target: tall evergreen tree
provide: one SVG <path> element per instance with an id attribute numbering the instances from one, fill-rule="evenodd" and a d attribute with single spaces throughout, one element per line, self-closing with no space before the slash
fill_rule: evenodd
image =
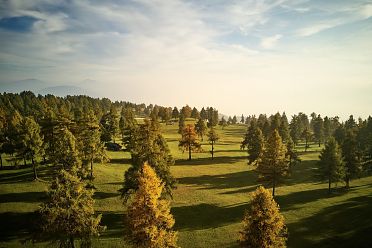
<path id="1" fill-rule="evenodd" d="M 290 137 L 286 144 L 286 146 L 287 150 L 286 155 L 289 161 L 289 166 L 291 169 L 291 166 L 296 164 L 301 161 L 297 152 L 295 148 L 294 143 Z"/>
<path id="2" fill-rule="evenodd" d="M 180 115 L 179 120 L 179 124 L 178 133 L 181 134 L 185 127 L 185 117 L 182 115 Z"/>
<path id="3" fill-rule="evenodd" d="M 286 115 L 284 111 L 281 117 L 280 124 L 280 125 L 278 130 L 281 137 L 283 141 L 283 142 L 287 142 L 291 139 L 290 135 L 289 126 L 288 120 Z M 292 141 L 293 143 L 293 140 Z"/>
<path id="4" fill-rule="evenodd" d="M 3 162 L 2 155 L 4 152 L 4 145 L 6 141 L 6 131 L 7 127 L 6 118 L 6 113 L 4 108 L 0 104 L 0 169 L 3 169 Z"/>
<path id="5" fill-rule="evenodd" d="M 331 137 L 326 144 L 319 157 L 320 161 L 318 162 L 320 171 L 321 178 L 328 180 L 328 192 L 331 192 L 331 182 L 337 182 L 341 181 L 344 177 L 344 168 L 341 151 L 335 139 Z"/>
<path id="6" fill-rule="evenodd" d="M 212 161 L 214 158 L 214 147 L 215 143 L 219 140 L 219 136 L 218 135 L 214 129 L 215 128 L 211 127 L 208 133 L 208 140 L 211 145 L 211 152 L 210 150 L 212 157 Z"/>
<path id="7" fill-rule="evenodd" d="M 90 178 L 92 179 L 94 178 L 93 165 L 95 161 L 102 162 L 108 160 L 108 157 L 105 150 L 103 142 L 101 142 L 100 138 L 101 134 L 100 127 L 97 120 L 92 112 L 88 112 L 82 119 L 79 123 L 79 128 L 80 128 L 78 137 L 77 142 L 80 148 L 81 154 L 82 159 L 84 164 L 90 164 Z"/>
<path id="8" fill-rule="evenodd" d="M 200 118 L 200 114 L 196 107 L 195 106 L 192 110 L 191 114 L 191 118 L 198 119 Z"/>
<path id="9" fill-rule="evenodd" d="M 240 119 L 241 124 L 244 124 L 245 123 L 245 119 L 243 113 L 241 116 L 241 121 Z"/>
<path id="10" fill-rule="evenodd" d="M 278 204 L 274 201 L 273 197 L 268 190 L 267 190 L 260 185 L 252 195 L 252 199 L 248 209 L 246 209 L 243 220 L 243 229 L 240 233 L 240 237 L 239 242 L 241 247 L 250 248 L 275 248 L 286 247 L 287 233 L 287 229 L 284 222 L 284 218 L 280 213 Z"/>
<path id="11" fill-rule="evenodd" d="M 149 120 L 145 120 L 144 124 L 139 124 L 133 131 L 132 140 L 130 141 L 132 145 L 130 150 L 132 166 L 125 172 L 124 177 L 125 178 L 123 188 L 121 189 L 122 195 L 126 201 L 128 200 L 130 195 L 138 189 L 138 173 L 145 162 L 148 162 L 150 166 L 154 169 L 157 175 L 164 183 L 165 194 L 172 196 L 172 190 L 175 186 L 176 181 L 170 172 L 170 166 L 174 164 L 174 161 L 171 155 L 166 141 L 162 135 L 157 124 Z"/>
<path id="12" fill-rule="evenodd" d="M 201 145 L 197 137 L 194 126 L 190 124 L 188 124 L 183 130 L 181 139 L 179 142 L 179 148 L 183 151 L 187 150 L 189 154 L 189 158 L 187 159 L 191 160 L 192 156 L 191 157 L 192 152 L 199 152 L 202 150 Z"/>
<path id="13" fill-rule="evenodd" d="M 257 169 L 256 169 L 259 175 L 259 180 L 267 183 L 272 186 L 272 193 L 275 197 L 275 189 L 277 184 L 281 178 L 287 175 L 289 170 L 288 163 L 286 159 L 286 154 L 287 150 L 285 146 L 282 142 L 282 140 L 277 130 L 274 130 L 267 141 L 265 147 L 262 157 L 258 164 Z"/>
<path id="14" fill-rule="evenodd" d="M 237 124 L 237 118 L 235 114 L 232 119 L 232 124 L 235 124 L 233 125 Z"/>
<path id="15" fill-rule="evenodd" d="M 314 120 L 313 122 L 312 120 L 313 126 L 315 140 L 318 142 L 318 146 L 320 147 L 322 140 L 323 142 L 324 136 L 324 127 L 323 120 L 319 114 Z"/>
<path id="16" fill-rule="evenodd" d="M 219 124 L 221 127 L 222 125 L 222 129 L 223 129 L 227 126 L 227 122 L 225 118 L 224 117 L 223 115 Z"/>
<path id="17" fill-rule="evenodd" d="M 251 121 L 250 125 L 247 130 L 247 132 L 241 144 L 241 149 L 243 149 L 247 146 L 248 156 L 248 164 L 257 163 L 259 159 L 262 155 L 264 147 L 264 138 L 261 130 L 257 125 L 256 121 Z"/>
<path id="18" fill-rule="evenodd" d="M 126 223 L 129 228 L 128 239 L 137 247 L 150 248 L 177 247 L 177 232 L 173 231 L 172 228 L 175 222 L 173 217 L 170 212 L 170 206 L 168 201 L 164 199 L 161 199 L 162 192 L 164 185 L 150 165 L 144 164 L 139 172 L 140 174 L 138 178 L 138 189 L 135 194 L 132 202 L 127 209 L 127 214 Z"/>
<path id="19" fill-rule="evenodd" d="M 207 128 L 206 123 L 205 125 L 205 121 L 200 118 L 196 124 L 195 126 L 195 130 L 198 135 L 201 139 L 203 141 L 204 139 L 203 138 L 206 132 Z"/>
<path id="20" fill-rule="evenodd" d="M 172 113 L 172 118 L 175 119 L 179 118 L 179 111 L 177 107 L 174 107 Z"/>
<path id="21" fill-rule="evenodd" d="M 309 142 L 311 139 L 313 135 L 313 134 L 309 127 L 307 127 L 303 130 L 302 135 L 302 136 L 305 140 L 305 153 L 309 147 L 310 147 Z"/>
<path id="22" fill-rule="evenodd" d="M 21 132 L 22 148 L 19 152 L 24 157 L 31 160 L 33 168 L 34 178 L 36 181 L 37 177 L 37 172 L 36 168 L 37 162 L 37 157 L 42 157 L 44 152 L 43 147 L 43 140 L 41 136 L 40 135 L 40 127 L 35 121 L 32 117 L 25 117 L 22 121 L 22 130 Z"/>
<path id="23" fill-rule="evenodd" d="M 48 198 L 46 202 L 42 204 L 39 211 L 41 215 L 42 227 L 43 234 L 48 238 L 58 242 L 60 247 L 65 247 L 74 248 L 76 239 L 81 239 L 81 247 L 90 247 L 92 238 L 100 235 L 101 232 L 106 228 L 100 225 L 102 215 L 95 215 L 93 195 L 93 190 L 86 188 L 83 182 L 79 178 L 73 170 L 69 172 L 62 170 L 53 182 L 48 192 Z"/>
<path id="24" fill-rule="evenodd" d="M 351 131 L 353 130 L 348 130 L 345 139 L 341 145 L 344 162 L 345 172 L 345 179 L 346 187 L 349 188 L 350 182 L 353 178 L 359 177 L 362 170 L 361 152 L 358 148 L 358 145 L 355 132 Z"/>

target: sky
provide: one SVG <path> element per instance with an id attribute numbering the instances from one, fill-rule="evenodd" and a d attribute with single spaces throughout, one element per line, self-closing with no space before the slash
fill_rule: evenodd
<path id="1" fill-rule="evenodd" d="M 345 117 L 351 114 L 365 118 L 372 113 L 372 0 L 299 0 L 295 1 L 277 0 L 264 1 L 188 0 L 68 0 L 0 0 L 0 83 L 33 78 L 44 81 L 51 85 L 71 84 L 88 88 L 114 100 L 122 100 L 148 104 L 153 103 L 166 106 L 214 106 L 222 113 L 229 115 L 285 112 L 291 114 L 301 111 L 309 114 L 315 112 L 324 115 Z"/>

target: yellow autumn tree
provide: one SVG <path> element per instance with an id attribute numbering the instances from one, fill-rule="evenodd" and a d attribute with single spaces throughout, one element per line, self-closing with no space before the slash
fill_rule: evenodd
<path id="1" fill-rule="evenodd" d="M 164 185 L 158 177 L 153 169 L 146 163 L 142 167 L 138 180 L 139 186 L 129 207 L 128 205 L 126 223 L 129 230 L 128 237 L 135 247 L 158 248 L 167 247 L 177 247 L 177 232 L 172 230 L 175 221 L 170 212 L 169 202 L 165 199 L 161 199 L 161 195 Z"/>
<path id="2" fill-rule="evenodd" d="M 239 242 L 241 247 L 252 248 L 273 248 L 286 247 L 287 233 L 287 229 L 284 222 L 284 217 L 280 214 L 278 205 L 274 200 L 270 192 L 261 186 L 253 193 L 250 207 L 245 212 L 243 220 L 243 229 L 240 233 L 240 237 Z"/>

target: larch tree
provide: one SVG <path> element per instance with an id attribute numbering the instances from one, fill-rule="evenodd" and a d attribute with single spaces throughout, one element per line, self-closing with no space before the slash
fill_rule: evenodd
<path id="1" fill-rule="evenodd" d="M 61 170 L 56 178 L 52 183 L 48 192 L 48 197 L 46 202 L 41 205 L 39 212 L 41 216 L 43 236 L 47 239 L 58 242 L 60 247 L 74 248 L 76 239 L 80 239 L 81 247 L 90 247 L 92 238 L 99 236 L 102 231 L 106 228 L 100 225 L 102 215 L 96 215 L 94 209 L 94 202 L 93 195 L 94 193 L 92 189 L 87 189 L 86 186 L 77 175 L 75 170 L 73 169 L 69 172 Z"/>
<path id="2" fill-rule="evenodd" d="M 247 132 L 241 144 L 241 149 L 243 149 L 247 146 L 248 158 L 248 164 L 257 163 L 263 152 L 265 139 L 264 138 L 261 129 L 257 126 L 257 122 L 255 121 L 251 121 L 249 128 L 248 126 Z"/>
<path id="3" fill-rule="evenodd" d="M 207 128 L 207 126 L 205 122 L 205 121 L 200 118 L 196 124 L 195 125 L 195 130 L 198 135 L 201 139 L 202 141 L 204 140 L 204 136 L 206 132 Z"/>
<path id="4" fill-rule="evenodd" d="M 132 144 L 130 149 L 131 157 L 131 166 L 124 174 L 124 181 L 123 188 L 120 190 L 126 203 L 129 198 L 138 188 L 138 173 L 141 169 L 142 165 L 146 162 L 153 168 L 157 175 L 162 181 L 164 184 L 164 194 L 172 197 L 172 191 L 175 187 L 176 181 L 170 171 L 170 167 L 175 163 L 166 141 L 160 132 L 158 123 L 146 119 L 144 123 L 136 126 L 133 130 L 133 134 L 130 143 Z"/>
<path id="5" fill-rule="evenodd" d="M 211 152 L 210 150 L 212 157 L 212 161 L 214 158 L 214 147 L 215 143 L 219 140 L 219 137 L 217 133 L 213 127 L 211 127 L 208 133 L 208 140 L 211 145 Z"/>
<path id="6" fill-rule="evenodd" d="M 34 180 L 38 179 L 37 178 L 37 168 L 36 170 L 37 162 L 37 157 L 41 157 L 44 153 L 43 140 L 40 134 L 40 127 L 35 121 L 32 117 L 25 117 L 22 121 L 21 127 L 22 131 L 21 132 L 22 148 L 20 152 L 26 159 L 30 159 L 32 163 L 33 170 L 34 176 Z"/>
<path id="7" fill-rule="evenodd" d="M 3 147 L 6 141 L 6 127 L 7 123 L 6 116 L 6 112 L 2 105 L 1 107 L 0 105 L 0 169 L 3 169 L 3 162 L 2 155 L 4 152 L 4 147 Z"/>
<path id="8" fill-rule="evenodd" d="M 274 130 L 266 142 L 262 157 L 259 161 L 257 167 L 256 171 L 258 172 L 259 176 L 259 180 L 268 184 L 272 186 L 272 193 L 275 197 L 275 190 L 276 186 L 280 179 L 288 174 L 289 168 L 288 162 L 286 158 L 286 154 L 287 150 L 285 146 L 282 142 L 282 140 L 277 130 Z"/>
<path id="9" fill-rule="evenodd" d="M 194 126 L 190 124 L 188 124 L 183 130 L 181 139 L 179 142 L 179 147 L 184 153 L 185 149 L 189 154 L 189 158 L 187 159 L 191 160 L 192 158 L 192 152 L 198 152 L 202 151 L 201 145 L 197 137 Z"/>
<path id="10" fill-rule="evenodd" d="M 128 227 L 128 232 L 127 236 L 130 241 L 135 247 L 152 248 L 164 248 L 177 247 L 177 232 L 172 230 L 175 221 L 170 211 L 170 205 L 168 201 L 161 198 L 164 185 L 155 172 L 149 165 L 145 163 L 139 172 L 138 183 L 138 188 L 130 204 L 127 209 L 125 223 Z"/>
<path id="11" fill-rule="evenodd" d="M 54 144 L 56 148 L 54 152 L 50 158 L 52 163 L 57 166 L 61 169 L 68 171 L 72 170 L 75 167 L 79 169 L 79 176 L 85 177 L 87 172 L 86 168 L 82 167 L 82 165 L 77 147 L 77 141 L 74 135 L 64 126 L 61 130 L 60 129 L 55 137 Z"/>
<path id="12" fill-rule="evenodd" d="M 331 137 L 326 144 L 319 156 L 319 162 L 318 162 L 320 173 L 321 178 L 328 180 L 328 193 L 332 192 L 331 191 L 331 184 L 337 182 L 341 181 L 344 177 L 344 166 L 341 151 L 338 145 L 336 140 L 332 137 Z"/>
<path id="13" fill-rule="evenodd" d="M 240 233 L 239 243 L 241 247 L 248 248 L 277 248 L 286 247 L 287 233 L 287 229 L 284 221 L 284 217 L 280 213 L 278 204 L 274 201 L 273 197 L 268 190 L 261 186 L 252 193 L 252 199 L 248 209 L 246 209 L 242 223 L 243 225 L 243 229 Z"/>

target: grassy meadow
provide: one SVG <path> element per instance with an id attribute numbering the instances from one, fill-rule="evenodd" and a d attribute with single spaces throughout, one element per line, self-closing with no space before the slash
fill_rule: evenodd
<path id="1" fill-rule="evenodd" d="M 178 181 L 172 202 L 172 212 L 176 221 L 175 228 L 179 233 L 179 246 L 184 247 L 237 247 L 238 236 L 244 211 L 250 199 L 249 193 L 257 187 L 257 177 L 253 166 L 247 165 L 246 151 L 240 150 L 240 143 L 246 130 L 246 125 L 230 125 L 223 130 L 219 126 L 217 130 L 221 138 L 215 147 L 215 159 L 211 160 L 209 151 L 210 147 L 205 136 L 202 144 L 205 152 L 194 154 L 191 162 L 187 160 L 187 154 L 178 149 L 178 124 L 173 125 L 162 125 L 162 131 L 176 161 L 171 171 Z M 312 144 L 307 153 L 301 153 L 302 162 L 292 168 L 291 176 L 284 180 L 277 190 L 275 199 L 279 204 L 289 230 L 288 247 L 372 247 L 372 241 L 369 236 L 372 232 L 372 176 L 366 176 L 351 182 L 351 187 L 347 192 L 341 182 L 331 195 L 327 194 L 327 183 L 320 182 L 316 177 L 316 165 L 321 147 Z M 43 247 L 49 243 L 37 243 L 33 244 L 28 240 L 37 220 L 33 213 L 45 197 L 45 192 L 52 177 L 53 168 L 48 166 L 39 167 L 39 177 L 44 181 L 33 181 L 32 167 L 14 169 L 5 162 L 5 168 L 0 171 L 0 247 Z M 109 152 L 111 160 L 108 164 L 95 164 L 96 211 L 103 214 L 102 221 L 107 227 L 106 232 L 94 242 L 94 247 L 126 247 L 123 237 L 123 223 L 124 208 L 118 191 L 122 186 L 124 172 L 130 165 L 130 154 L 122 152 Z M 298 147 L 299 151 L 303 152 L 303 147 Z"/>

